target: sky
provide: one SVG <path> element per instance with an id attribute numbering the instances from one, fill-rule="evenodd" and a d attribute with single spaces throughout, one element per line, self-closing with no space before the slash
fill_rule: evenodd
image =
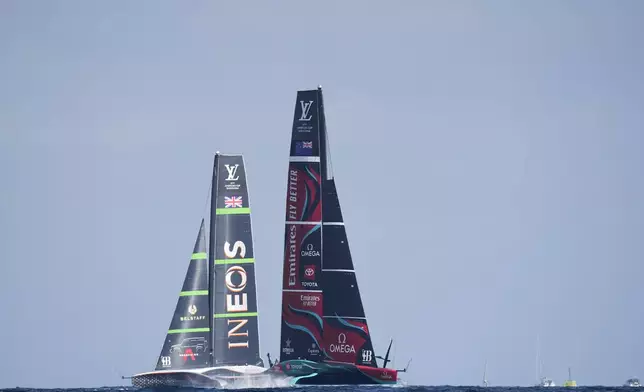
<path id="1" fill-rule="evenodd" d="M 244 153 L 249 181 L 258 283 L 261 354 L 279 352 L 284 217 L 289 147 L 296 91 L 323 87 L 333 167 L 363 301 L 376 351 L 382 355 L 393 336 L 396 368 L 414 358 L 404 379 L 412 385 L 480 385 L 485 361 L 490 385 L 530 385 L 535 383 L 536 340 L 539 335 L 544 373 L 561 385 L 570 366 L 579 385 L 619 385 L 632 376 L 644 377 L 643 243 L 644 221 L 644 77 L 644 3 L 638 0 L 502 1 L 398 1 L 250 2 L 141 0 L 136 2 L 3 0 L 0 4 L 0 291 L 1 328 L 0 387 L 86 387 L 125 384 L 119 377 L 153 369 L 172 315 L 201 218 L 205 215 L 214 152 Z"/>

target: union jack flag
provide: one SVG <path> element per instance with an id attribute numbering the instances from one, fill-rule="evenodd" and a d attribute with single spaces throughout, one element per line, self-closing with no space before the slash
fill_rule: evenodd
<path id="1" fill-rule="evenodd" d="M 242 206 L 242 196 L 234 196 L 230 197 L 224 196 L 225 208 L 241 208 Z"/>

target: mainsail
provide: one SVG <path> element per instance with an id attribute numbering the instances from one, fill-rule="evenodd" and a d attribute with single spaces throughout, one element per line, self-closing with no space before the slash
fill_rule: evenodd
<path id="1" fill-rule="evenodd" d="M 208 275 L 204 221 L 202 220 L 192 255 L 184 281 L 170 325 L 169 329 L 156 365 L 156 370 L 173 370 L 209 367 L 211 363 L 210 334 L 210 313 Z"/>
<path id="2" fill-rule="evenodd" d="M 305 359 L 319 362 L 329 360 L 373 367 L 377 367 L 376 360 L 356 278 L 332 170 L 321 88 L 314 90 L 298 91 L 293 124 L 290 151 L 286 208 L 285 241 L 282 305 L 281 349 L 280 362 L 294 359 Z"/>
<path id="3" fill-rule="evenodd" d="M 258 314 L 252 231 L 248 191 L 243 155 L 231 155 L 217 154 L 215 158 L 211 202 L 211 222 L 209 264 L 214 266 L 211 281 L 214 286 L 213 304 L 214 312 L 214 323 L 212 332 L 213 352 L 214 357 L 213 366 L 232 365 L 252 365 L 263 366 L 259 350 Z"/>

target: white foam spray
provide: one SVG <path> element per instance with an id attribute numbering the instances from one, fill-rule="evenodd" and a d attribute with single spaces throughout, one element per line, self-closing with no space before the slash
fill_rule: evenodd
<path id="1" fill-rule="evenodd" d="M 292 377 L 287 377 L 269 374 L 263 374 L 259 375 L 243 375 L 236 377 L 227 377 L 225 378 L 213 377 L 220 382 L 222 389 L 247 389 L 251 388 L 256 389 L 281 388 L 293 386 L 290 383 Z"/>

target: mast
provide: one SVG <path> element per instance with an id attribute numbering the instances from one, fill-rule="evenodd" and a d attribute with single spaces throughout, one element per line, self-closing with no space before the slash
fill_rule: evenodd
<path id="1" fill-rule="evenodd" d="M 217 151 L 214 158 L 211 184 L 209 224 L 208 259 L 209 273 L 208 278 L 208 282 L 210 290 L 209 301 L 209 318 L 211 330 L 210 337 L 210 348 L 211 364 L 215 366 L 214 347 L 215 343 L 214 336 L 214 318 L 215 288 L 214 284 L 215 280 L 214 276 L 215 256 L 215 248 L 214 250 L 216 235 L 216 213 L 215 215 L 218 189 L 217 172 L 220 151 Z"/>
<path id="2" fill-rule="evenodd" d="M 541 376 L 540 369 L 540 344 L 539 335 L 537 335 L 536 344 L 536 348 L 535 369 L 535 377 L 538 384 L 540 383 L 540 374 Z"/>

